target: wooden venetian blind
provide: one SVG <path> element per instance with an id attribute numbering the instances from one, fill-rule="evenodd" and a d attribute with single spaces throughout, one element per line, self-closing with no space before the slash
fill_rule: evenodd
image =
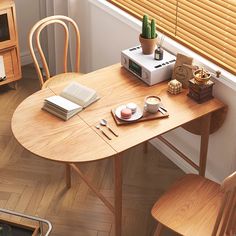
<path id="1" fill-rule="evenodd" d="M 157 23 L 157 29 L 177 41 L 181 43 L 232 73 L 236 76 L 236 0 L 107 0 L 110 2 L 138 18 L 142 19 L 143 14 L 148 14 L 150 18 L 154 18 Z"/>

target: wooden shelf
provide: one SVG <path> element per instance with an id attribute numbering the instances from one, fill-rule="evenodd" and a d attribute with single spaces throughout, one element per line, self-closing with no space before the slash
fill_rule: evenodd
<path id="1" fill-rule="evenodd" d="M 6 76 L 6 80 L 0 82 L 0 86 L 4 84 L 15 82 L 21 78 L 21 68 L 19 52 L 18 37 L 17 31 L 16 20 L 15 6 L 14 1 L 10 0 L 1 0 L 0 5 L 0 19 L 2 16 L 2 21 L 0 27 L 0 56 L 3 56 L 3 59 Z"/>

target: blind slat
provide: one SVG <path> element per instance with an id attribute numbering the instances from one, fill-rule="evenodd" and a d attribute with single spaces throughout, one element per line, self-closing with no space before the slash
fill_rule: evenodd
<path id="1" fill-rule="evenodd" d="M 187 22 L 183 20 L 183 21 L 180 22 L 180 28 L 189 33 L 197 37 L 202 40 L 208 44 L 212 45 L 221 50 L 236 58 L 236 52 L 235 47 L 227 43 L 220 40 L 208 33 L 202 34 L 202 31 L 196 27 L 190 27 L 191 25 Z M 179 32 L 179 28 L 177 28 L 177 32 Z M 236 46 L 236 41 L 235 44 Z"/>
<path id="2" fill-rule="evenodd" d="M 176 16 L 167 11 L 167 9 L 163 8 L 153 8 L 149 3 L 145 5 L 145 7 L 138 5 L 139 1 L 136 2 L 135 0 L 132 2 L 122 0 L 119 1 L 122 2 L 124 6 L 133 10 L 137 9 L 135 10 L 140 14 L 142 18 L 143 14 L 144 11 L 152 17 L 161 21 L 164 20 L 167 25 L 173 24 L 174 26 L 175 24 L 175 22 Z"/>
<path id="3" fill-rule="evenodd" d="M 210 5 L 214 6 L 212 7 L 216 6 L 216 7 L 220 6 L 224 8 L 229 9 L 233 12 L 235 12 L 236 10 L 236 5 L 235 0 L 232 1 L 228 0 L 230 1 L 220 0 L 222 1 L 216 0 L 211 0 L 211 2 L 209 2 L 209 6 Z"/>
<path id="4" fill-rule="evenodd" d="M 234 6 L 236 6 L 236 1 L 234 0 L 222 0 L 225 2 Z M 217 3 L 218 3 L 218 0 L 212 0 Z"/>
<path id="5" fill-rule="evenodd" d="M 209 45 L 203 44 L 204 42 L 199 40 L 198 38 L 195 38 L 188 34 L 188 32 L 183 32 L 185 31 L 179 32 L 179 38 L 185 38 L 184 43 L 187 44 L 191 43 L 193 46 L 194 47 L 200 51 L 202 55 L 204 55 L 208 57 L 210 56 L 214 56 L 216 61 L 224 63 L 224 65 L 229 65 L 233 70 L 236 62 L 235 59 L 231 57 L 231 59 L 224 57 L 228 55 L 224 54 L 223 55 L 221 51 L 214 50 L 216 49 L 211 46 L 209 49 Z M 189 35 L 188 36 L 188 37 L 185 36 Z M 232 59 L 234 60 L 231 60 Z"/>
<path id="6" fill-rule="evenodd" d="M 236 34 L 232 34 L 221 29 L 216 27 L 216 26 L 209 24 L 202 20 L 192 15 L 186 15 L 187 13 L 180 10 L 180 12 L 178 16 L 179 18 L 177 22 L 177 26 L 180 19 L 187 21 L 193 25 L 193 26 L 197 27 L 203 31 L 208 32 L 215 36 L 217 38 L 221 39 L 221 40 L 230 42 L 233 44 L 234 44 L 236 36 Z M 235 33 L 234 31 L 233 33 Z"/>
<path id="7" fill-rule="evenodd" d="M 161 16 L 166 19 L 171 21 L 171 22 L 175 23 L 176 17 L 176 15 L 175 10 L 171 9 L 167 8 L 169 7 L 163 7 L 165 6 L 161 7 L 162 6 L 154 8 L 152 5 L 152 3 L 147 3 L 145 7 L 145 8 L 159 16 Z"/>
<path id="8" fill-rule="evenodd" d="M 236 23 L 236 19 L 235 14 L 236 10 L 234 11 L 232 11 L 229 7 L 229 9 L 219 6 L 221 5 L 214 4 L 211 1 L 207 0 L 196 0 L 198 1 L 192 0 L 187 0 L 192 4 L 197 5 L 201 8 L 202 7 L 208 11 L 221 17 L 226 20 L 231 17 L 232 17 L 233 23 Z M 186 1 L 184 0 L 178 0 L 181 2 Z M 219 0 L 220 3 L 221 0 Z"/>
<path id="9" fill-rule="evenodd" d="M 156 7 L 159 7 L 160 5 L 161 4 L 162 4 L 169 7 L 170 8 L 175 10 L 176 8 L 177 0 L 168 0 L 170 1 L 162 0 L 148 0 L 150 1 L 146 1 L 146 3 L 149 2 L 153 4 L 155 8 Z"/>
<path id="10" fill-rule="evenodd" d="M 135 5 L 132 4 L 131 1 L 125 1 L 119 0 L 117 1 L 113 1 L 115 4 L 124 10 L 127 11 L 133 15 L 140 19 L 142 19 L 143 13 L 145 10 L 145 14 L 149 14 L 150 17 L 154 18 L 157 22 L 157 28 L 161 31 L 165 33 L 169 36 L 173 37 L 173 36 L 175 32 L 175 23 L 171 23 L 170 21 L 160 17 L 161 16 L 158 16 L 141 6 L 140 6 L 136 8 Z"/>
<path id="11" fill-rule="evenodd" d="M 184 2 L 179 4 L 180 9 L 182 9 L 192 14 L 201 19 L 205 20 L 205 21 L 210 23 L 221 29 L 223 29 L 226 31 L 232 32 L 234 30 L 236 30 L 236 24 L 232 23 L 232 22 L 225 19 L 223 19 L 217 15 L 210 12 L 201 7 L 198 6 L 190 3 L 191 2 L 186 1 Z M 230 19 L 232 20 L 231 17 Z"/>
<path id="12" fill-rule="evenodd" d="M 148 0 L 148 2 L 151 2 L 155 4 L 155 5 L 159 5 L 157 4 L 161 2 L 167 5 L 172 4 L 174 6 L 176 6 L 177 0 L 167 0 L 169 1 L 165 0 Z M 146 0 L 145 4 L 147 2 Z"/>
<path id="13" fill-rule="evenodd" d="M 106 0 L 131 14 L 139 19 L 142 19 L 143 15 L 146 14 L 155 19 L 157 23 L 157 29 L 178 42 L 186 46 L 232 73 L 236 75 L 236 0 L 141 0 Z"/>

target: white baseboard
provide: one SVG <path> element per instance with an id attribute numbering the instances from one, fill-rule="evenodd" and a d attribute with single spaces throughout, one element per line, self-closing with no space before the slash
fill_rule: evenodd
<path id="1" fill-rule="evenodd" d="M 186 173 L 198 173 L 194 168 L 181 158 L 180 158 L 178 154 L 177 154 L 162 142 L 157 138 L 156 138 L 149 141 L 152 145 L 165 155 L 166 157 L 174 163 L 182 170 Z M 220 181 L 214 176 L 206 170 L 206 174 L 207 178 L 208 178 L 219 183 Z"/>
<path id="2" fill-rule="evenodd" d="M 21 60 L 21 64 L 22 66 L 27 65 L 33 63 L 33 61 L 32 57 L 30 53 L 30 51 L 25 51 L 27 52 L 22 52 L 20 56 Z M 35 51 L 35 54 L 38 61 L 40 67 L 42 67 L 42 64 L 40 59 L 39 54 L 37 49 L 33 50 Z"/>
<path id="3" fill-rule="evenodd" d="M 33 63 L 33 61 L 31 55 L 29 51 L 21 53 L 20 58 L 21 56 L 21 64 L 22 66 L 27 65 Z"/>

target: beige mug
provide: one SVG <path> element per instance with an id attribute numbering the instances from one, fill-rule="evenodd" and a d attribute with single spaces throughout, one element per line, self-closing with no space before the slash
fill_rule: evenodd
<path id="1" fill-rule="evenodd" d="M 158 96 L 152 95 L 145 97 L 145 99 L 144 110 L 150 113 L 156 113 L 159 109 L 161 101 L 161 100 Z"/>

